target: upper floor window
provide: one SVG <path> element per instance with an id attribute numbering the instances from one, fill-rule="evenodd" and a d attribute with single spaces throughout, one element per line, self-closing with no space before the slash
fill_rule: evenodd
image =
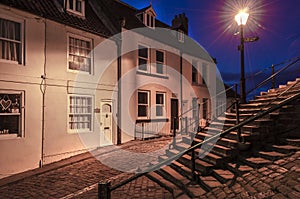
<path id="1" fill-rule="evenodd" d="M 198 83 L 198 75 L 197 64 L 198 63 L 194 62 L 192 64 L 192 83 Z"/>
<path id="2" fill-rule="evenodd" d="M 78 37 L 74 35 L 70 35 L 69 38 L 69 43 L 68 62 L 68 68 L 71 70 L 87 72 L 87 73 L 92 74 L 92 57 L 91 53 L 92 45 L 92 41 L 84 38 Z"/>
<path id="3" fill-rule="evenodd" d="M 138 57 L 138 69 L 146 72 L 147 70 L 148 72 L 149 53 L 149 51 L 148 47 L 140 45 L 139 44 Z"/>
<path id="4" fill-rule="evenodd" d="M 1 18 L 0 19 L 0 59 L 2 60 L 6 60 L 10 62 L 16 62 L 14 63 L 22 64 L 22 36 L 21 23 Z"/>
<path id="5" fill-rule="evenodd" d="M 146 15 L 145 19 L 145 23 L 144 24 L 149 27 L 154 28 L 155 26 L 155 17 L 151 15 L 146 13 L 145 15 Z"/>
<path id="6" fill-rule="evenodd" d="M 156 73 L 160 74 L 164 74 L 165 73 L 164 70 L 165 72 L 164 65 L 164 52 L 162 51 L 158 51 L 157 49 L 156 54 Z"/>
<path id="7" fill-rule="evenodd" d="M 178 41 L 183 43 L 184 41 L 185 34 L 184 33 L 182 30 L 178 30 L 177 33 Z"/>
<path id="8" fill-rule="evenodd" d="M 83 0 L 66 0 L 66 7 L 67 11 L 83 16 L 85 15 L 85 1 Z"/>

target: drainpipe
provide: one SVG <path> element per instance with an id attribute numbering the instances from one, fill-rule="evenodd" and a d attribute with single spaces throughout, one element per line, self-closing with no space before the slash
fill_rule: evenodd
<path id="1" fill-rule="evenodd" d="M 183 87 L 182 83 L 183 77 L 182 78 L 183 74 L 183 57 L 182 59 L 183 54 L 181 50 L 180 53 L 180 107 L 181 105 L 180 110 L 181 111 L 180 115 L 182 115 L 183 111 Z M 183 125 L 182 117 L 180 121 L 181 125 L 181 130 Z"/>
<path id="2" fill-rule="evenodd" d="M 118 89 L 118 93 L 117 112 L 118 119 L 117 124 L 117 145 L 119 145 L 122 143 L 121 120 L 121 116 L 122 118 L 121 109 L 122 111 L 121 102 L 122 98 L 121 97 L 121 90 L 122 88 L 120 78 L 121 80 L 122 73 L 121 69 L 122 63 L 121 64 L 122 58 L 122 29 L 125 25 L 125 20 L 123 17 L 121 20 L 120 18 L 119 31 L 119 36 L 116 40 L 117 50 L 117 71 Z"/>
<path id="3" fill-rule="evenodd" d="M 41 158 L 39 163 L 39 167 L 43 167 L 45 153 L 44 155 L 45 134 L 45 104 L 46 86 L 46 46 L 46 29 L 47 27 L 46 20 L 44 17 L 44 62 L 43 71 L 43 75 L 41 75 L 41 79 L 40 90 L 42 94 L 42 127 L 41 131 L 42 135 L 41 144 Z"/>

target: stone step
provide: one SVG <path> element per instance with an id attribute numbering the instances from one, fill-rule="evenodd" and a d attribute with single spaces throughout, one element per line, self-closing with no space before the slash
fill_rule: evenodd
<path id="1" fill-rule="evenodd" d="M 214 165 L 219 165 L 219 167 L 222 163 L 223 157 L 222 157 L 210 152 L 206 152 L 208 151 L 201 149 L 197 148 L 199 149 L 195 149 L 195 154 L 196 152 L 195 156 L 199 157 L 199 153 L 201 156 L 201 157 L 200 159 L 210 163 Z M 204 154 L 204 157 L 202 157 L 203 156 Z"/>
<path id="2" fill-rule="evenodd" d="M 214 165 L 207 162 L 198 158 L 196 158 L 195 161 L 195 169 L 201 173 L 202 175 L 206 175 L 210 174 Z M 188 154 L 186 154 L 177 160 L 177 161 L 182 164 L 189 168 L 192 168 L 191 156 Z"/>
<path id="3" fill-rule="evenodd" d="M 227 165 L 227 169 L 231 171 L 233 173 L 239 173 L 237 174 L 242 175 L 249 172 L 253 170 L 253 168 L 247 165 L 242 163 L 241 161 L 239 164 L 235 163 L 228 163 Z"/>
<path id="4" fill-rule="evenodd" d="M 219 137 L 215 143 L 222 146 L 229 148 L 235 148 L 237 145 L 237 141 L 233 139 L 229 139 L 224 137 Z M 206 135 L 208 137 L 210 137 L 210 135 L 205 133 L 199 132 L 197 135 L 196 139 L 195 137 L 194 140 L 196 142 L 201 142 L 205 139 Z M 214 142 L 209 142 L 212 143 Z"/>
<path id="5" fill-rule="evenodd" d="M 300 147 L 300 139 L 296 139 L 288 138 L 286 139 L 284 139 L 284 141 L 286 144 Z"/>
<path id="6" fill-rule="evenodd" d="M 258 157 L 252 157 L 248 158 L 242 159 L 242 161 L 251 167 L 255 168 L 259 168 L 261 167 L 269 164 L 272 163 L 271 161 L 264 158 Z"/>
<path id="7" fill-rule="evenodd" d="M 175 170 L 168 166 L 166 166 L 159 170 L 158 170 L 154 172 L 158 174 L 161 176 L 165 179 L 174 184 L 180 189 L 187 195 L 192 198 L 194 198 L 195 197 L 193 193 L 189 190 L 187 185 L 190 181 L 190 180 L 186 178 Z"/>
<path id="8" fill-rule="evenodd" d="M 230 171 L 228 170 L 218 169 L 214 169 L 212 175 L 219 181 L 224 184 L 225 183 L 234 178 L 234 174 Z"/>
<path id="9" fill-rule="evenodd" d="M 164 178 L 160 175 L 155 172 L 151 172 L 147 174 L 146 173 L 146 178 L 147 177 L 154 182 L 159 184 L 159 185 L 163 187 L 171 193 L 172 193 L 173 197 L 173 198 L 177 198 L 179 196 L 185 195 L 183 191 L 179 189 L 178 188 L 176 185 L 169 181 Z"/>
<path id="10" fill-rule="evenodd" d="M 200 182 L 201 185 L 205 187 L 209 190 L 211 190 L 217 187 L 220 187 L 222 185 L 215 177 L 211 176 L 199 176 Z"/>
<path id="11" fill-rule="evenodd" d="M 262 151 L 258 152 L 258 155 L 263 158 L 273 161 L 283 158 L 287 155 L 285 154 L 284 154 L 274 151 Z"/>
<path id="12" fill-rule="evenodd" d="M 278 153 L 283 153 L 287 154 L 292 152 L 299 151 L 300 149 L 300 147 L 291 145 L 272 145 L 268 147 L 270 148 L 268 149 L 275 151 L 280 152 Z"/>

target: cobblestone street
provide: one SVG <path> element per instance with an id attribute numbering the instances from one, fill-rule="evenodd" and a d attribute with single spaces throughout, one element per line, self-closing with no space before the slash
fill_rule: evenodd
<path id="1" fill-rule="evenodd" d="M 73 162 L 67 159 L 67 164 L 59 168 L 54 168 L 48 171 L 41 173 L 37 172 L 42 169 L 37 169 L 25 178 L 21 178 L 9 181 L 9 179 L 1 179 L 0 195 L 2 198 L 97 198 L 97 191 L 98 193 L 97 183 L 104 180 L 110 180 L 113 185 L 131 176 L 132 174 L 118 171 L 102 164 L 92 156 Z M 203 193 L 199 198 L 296 198 L 300 198 L 300 153 L 299 151 L 294 154 L 276 161 L 264 167 L 257 169 L 253 168 L 250 172 L 244 174 L 238 177 L 234 180 L 229 181 L 216 187 L 209 192 Z M 131 182 L 113 191 L 112 198 L 168 198 L 172 198 L 172 194 L 167 190 L 149 179 L 145 176 Z M 170 142 L 170 138 L 162 138 L 148 141 L 133 141 L 124 145 L 123 148 L 129 151 L 147 152 L 158 149 L 165 146 Z M 106 154 L 113 153 L 107 150 Z"/>

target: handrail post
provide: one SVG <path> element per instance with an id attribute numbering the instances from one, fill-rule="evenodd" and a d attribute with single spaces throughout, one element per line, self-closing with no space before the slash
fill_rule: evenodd
<path id="1" fill-rule="evenodd" d="M 109 199 L 111 198 L 110 181 L 105 181 L 98 183 L 98 199 Z"/>
<path id="2" fill-rule="evenodd" d="M 185 117 L 185 135 L 189 134 L 188 133 L 188 119 L 189 118 Z"/>
<path id="3" fill-rule="evenodd" d="M 144 122 L 142 122 L 142 140 L 144 140 Z"/>
<path id="4" fill-rule="evenodd" d="M 239 106 L 239 101 L 236 97 L 236 108 L 235 106 L 236 112 L 236 124 L 239 124 L 240 122 Z M 237 130 L 237 141 L 240 142 L 241 140 L 241 128 L 240 126 Z"/>
<path id="5" fill-rule="evenodd" d="M 274 77 L 275 71 L 275 67 L 273 63 L 272 66 L 272 89 L 276 88 L 275 87 L 275 75 Z"/>
<path id="6" fill-rule="evenodd" d="M 196 170 L 195 166 L 196 168 L 195 161 L 195 149 L 193 149 L 192 152 L 191 156 L 192 162 L 192 166 L 191 164 L 192 168 L 192 181 L 195 182 L 197 181 L 197 176 L 195 170 Z"/>
<path id="7" fill-rule="evenodd" d="M 174 117 L 173 120 L 173 146 L 177 145 L 176 144 L 176 117 Z"/>

